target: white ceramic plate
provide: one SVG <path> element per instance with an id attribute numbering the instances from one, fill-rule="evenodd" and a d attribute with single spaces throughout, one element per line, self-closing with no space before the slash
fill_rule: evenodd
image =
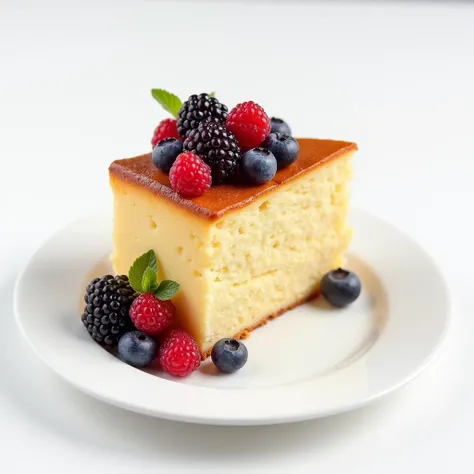
<path id="1" fill-rule="evenodd" d="M 356 408 L 392 391 L 414 378 L 430 361 L 446 333 L 450 317 L 451 307 L 447 286 L 434 262 L 418 244 L 387 223 L 362 211 L 354 211 L 351 217 L 355 232 L 347 267 L 357 272 L 363 281 L 363 294 L 352 306 L 342 310 L 332 309 L 319 299 L 295 309 L 255 331 L 248 341 L 249 359 L 244 369 L 231 375 L 218 375 L 209 360 L 196 372 L 184 380 L 165 376 L 157 370 L 142 371 L 124 364 L 92 341 L 81 322 L 82 296 L 89 279 L 110 272 L 106 259 L 111 249 L 111 217 L 106 213 L 87 217 L 72 223 L 52 237 L 33 257 L 17 282 L 15 293 L 16 319 L 23 333 L 39 357 L 57 373 L 79 389 L 107 402 L 130 410 L 164 418 L 208 424 L 249 425 L 280 423 L 321 417 Z"/>

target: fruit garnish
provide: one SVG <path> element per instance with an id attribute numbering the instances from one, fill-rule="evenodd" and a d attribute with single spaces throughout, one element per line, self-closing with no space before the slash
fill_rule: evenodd
<path id="1" fill-rule="evenodd" d="M 81 318 L 84 325 L 93 339 L 98 343 L 105 346 L 112 347 L 116 346 L 120 337 L 126 332 L 131 330 L 133 326 L 129 316 L 129 310 L 134 300 L 134 290 L 130 284 L 128 277 L 125 275 L 116 276 L 106 275 L 101 278 L 94 279 L 87 287 L 86 292 L 84 297 L 86 304 Z"/>
<path id="2" fill-rule="evenodd" d="M 190 131 L 198 127 L 199 123 L 209 120 L 209 119 L 219 123 L 225 123 L 226 117 L 227 119 L 228 108 L 217 99 L 206 93 L 202 93 L 198 95 L 192 94 L 182 105 L 179 111 L 178 116 L 177 127 L 179 135 L 184 139 Z"/>
<path id="3" fill-rule="evenodd" d="M 248 360 L 248 352 L 246 346 L 241 341 L 234 339 L 229 339 L 225 338 L 218 341 L 213 347 L 211 353 L 211 358 L 216 367 L 221 371 L 227 373 L 232 373 L 242 368 Z"/>
<path id="4" fill-rule="evenodd" d="M 289 135 L 277 132 L 269 134 L 262 144 L 262 146 L 272 152 L 276 159 L 278 167 L 278 169 L 282 169 L 292 164 L 297 160 L 299 153 L 299 142 Z"/>
<path id="5" fill-rule="evenodd" d="M 133 302 L 130 308 L 129 313 L 132 322 L 137 329 L 151 335 L 157 335 L 169 327 L 173 322 L 175 314 L 175 308 L 173 304 L 170 300 L 178 293 L 180 287 L 177 282 L 170 280 L 158 281 L 158 274 L 159 268 L 157 259 L 154 251 L 150 250 L 135 260 L 129 271 L 129 278 L 131 285 L 136 292 L 140 294 Z"/>
<path id="6" fill-rule="evenodd" d="M 183 143 L 177 138 L 165 138 L 157 144 L 153 150 L 152 155 L 152 159 L 153 163 L 157 168 L 166 173 L 170 173 L 169 172 L 178 155 L 182 152 L 183 148 Z"/>
<path id="7" fill-rule="evenodd" d="M 132 331 L 124 334 L 120 339 L 118 345 L 118 353 L 121 360 L 126 363 L 134 367 L 141 368 L 148 366 L 155 358 L 157 350 L 157 345 L 154 339 L 143 332 L 137 331 Z"/>
<path id="8" fill-rule="evenodd" d="M 270 132 L 271 128 L 270 124 L 270 120 L 262 107 L 254 102 L 250 101 L 236 105 L 229 113 L 226 120 L 227 127 L 237 138 L 241 148 L 250 149 L 259 146 Z"/>
<path id="9" fill-rule="evenodd" d="M 198 128 L 189 132 L 188 136 L 185 140 L 183 146 L 184 150 L 192 152 L 200 156 L 205 163 L 211 167 L 212 173 L 212 183 L 215 185 L 230 181 L 236 176 L 241 159 L 241 151 L 237 140 L 233 133 L 226 128 L 225 124 L 208 121 L 199 123 Z"/>
<path id="10" fill-rule="evenodd" d="M 173 329 L 162 339 L 159 351 L 159 361 L 163 370 L 171 375 L 183 377 L 188 375 L 198 369 L 200 365 L 201 359 L 199 348 L 196 342 L 191 336 L 181 329 Z"/>
<path id="11" fill-rule="evenodd" d="M 353 272 L 340 268 L 327 272 L 323 277 L 321 281 L 321 293 L 328 303 L 329 303 L 333 306 L 341 308 L 353 303 L 359 296 L 361 292 L 361 282 L 358 276 Z"/>
<path id="12" fill-rule="evenodd" d="M 242 162 L 242 170 L 244 178 L 251 184 L 260 185 L 269 182 L 275 176 L 277 169 L 277 162 L 273 154 L 269 150 L 259 147 L 248 151 L 243 155 Z"/>
<path id="13" fill-rule="evenodd" d="M 167 138 L 180 138 L 177 129 L 177 121 L 174 119 L 168 118 L 161 121 L 154 131 L 151 141 L 152 148 L 154 149 L 159 142 Z"/>
<path id="14" fill-rule="evenodd" d="M 291 135 L 291 130 L 288 124 L 281 119 L 276 117 L 272 117 L 270 118 L 271 128 L 271 133 L 281 133 L 289 135 Z"/>
<path id="15" fill-rule="evenodd" d="M 201 196 L 209 190 L 212 184 L 211 169 L 200 157 L 193 153 L 189 152 L 184 152 L 178 156 L 170 170 L 169 177 L 172 189 L 181 196 L 185 198 L 191 198 Z"/>

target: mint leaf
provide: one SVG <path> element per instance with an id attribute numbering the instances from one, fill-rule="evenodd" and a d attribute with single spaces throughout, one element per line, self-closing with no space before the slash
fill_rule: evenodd
<path id="1" fill-rule="evenodd" d="M 209 95 L 211 98 L 214 97 L 215 97 L 215 91 L 212 91 Z"/>
<path id="2" fill-rule="evenodd" d="M 147 267 L 144 272 L 142 278 L 141 287 L 142 285 L 142 290 L 144 293 L 148 293 L 152 291 L 156 286 L 157 278 L 157 276 L 155 272 L 151 267 Z"/>
<path id="3" fill-rule="evenodd" d="M 155 296 L 159 299 L 163 301 L 168 300 L 172 298 L 179 292 L 180 286 L 177 282 L 170 280 L 163 280 L 159 285 L 155 292 Z"/>
<path id="4" fill-rule="evenodd" d="M 157 261 L 156 256 L 153 250 L 150 250 L 144 254 L 136 259 L 132 265 L 129 271 L 129 280 L 132 287 L 136 292 L 140 293 L 144 292 L 142 284 L 145 271 L 149 268 L 155 273 L 155 282 L 156 280 L 156 275 L 158 272 L 158 265 Z"/>
<path id="5" fill-rule="evenodd" d="M 175 95 L 163 89 L 152 89 L 151 92 L 153 97 L 161 104 L 164 109 L 172 114 L 176 119 L 181 106 L 182 108 L 182 103 L 180 99 Z"/>

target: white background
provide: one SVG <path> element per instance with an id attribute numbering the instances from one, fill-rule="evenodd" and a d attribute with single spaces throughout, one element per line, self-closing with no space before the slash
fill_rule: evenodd
<path id="1" fill-rule="evenodd" d="M 473 472 L 472 444 L 474 420 L 474 348 L 473 259 L 474 224 L 474 4 L 451 2 L 333 2 L 263 1 L 153 2 L 29 2 L 0 1 L 0 441 L 1 473 L 64 473 L 231 472 L 305 472 L 371 474 Z M 440 263 L 450 284 L 457 310 L 450 334 L 439 356 L 424 374 L 394 395 L 374 405 L 352 413 L 313 422 L 266 428 L 224 428 L 183 425 L 142 417 L 107 406 L 75 391 L 57 378 L 34 357 L 14 327 L 11 302 L 14 279 L 35 248 L 53 232 L 78 215 L 111 201 L 106 168 L 112 160 L 149 151 L 152 128 L 165 116 L 150 96 L 150 87 L 166 87 L 184 98 L 192 93 L 216 90 L 220 99 L 231 106 L 239 101 L 256 100 L 270 113 L 288 119 L 296 135 L 340 138 L 359 142 L 353 203 L 388 219 L 418 239 Z"/>

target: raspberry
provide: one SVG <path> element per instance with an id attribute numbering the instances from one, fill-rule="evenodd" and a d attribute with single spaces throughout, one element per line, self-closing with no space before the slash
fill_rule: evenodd
<path id="1" fill-rule="evenodd" d="M 172 329 L 164 338 L 159 349 L 159 359 L 162 369 L 169 374 L 182 377 L 186 376 L 199 368 L 201 359 L 199 348 L 195 340 L 187 333 L 180 329 Z"/>
<path id="2" fill-rule="evenodd" d="M 190 151 L 200 156 L 206 164 L 210 165 L 212 172 L 212 181 L 214 185 L 229 181 L 236 175 L 241 159 L 241 151 L 236 138 L 233 133 L 228 130 L 225 125 L 216 122 L 210 120 L 200 124 L 197 129 L 192 130 L 188 135 L 184 142 L 183 146 L 184 150 Z"/>
<path id="3" fill-rule="evenodd" d="M 183 139 L 187 137 L 190 131 L 198 127 L 198 124 L 209 119 L 219 123 L 225 123 L 227 115 L 228 109 L 225 105 L 221 104 L 216 98 L 212 97 L 205 93 L 202 93 L 198 95 L 195 94 L 190 96 L 188 100 L 184 102 L 178 114 L 177 128 L 180 135 Z"/>
<path id="4" fill-rule="evenodd" d="M 149 335 L 157 335 L 170 326 L 173 322 L 175 312 L 175 308 L 171 300 L 164 301 L 160 300 L 151 294 L 146 293 L 140 295 L 134 300 L 130 309 L 130 318 L 137 329 Z"/>
<path id="5" fill-rule="evenodd" d="M 269 119 L 263 108 L 259 105 L 251 101 L 236 105 L 229 113 L 226 122 L 227 127 L 237 138 L 241 147 L 246 149 L 250 149 L 259 146 L 270 132 L 271 128 L 271 124 Z"/>
<path id="6" fill-rule="evenodd" d="M 200 157 L 190 152 L 180 153 L 170 170 L 169 177 L 172 189 L 183 197 L 190 198 L 200 196 L 209 190 L 212 182 L 211 173 L 211 169 Z"/>
<path id="7" fill-rule="evenodd" d="M 151 142 L 153 149 L 161 141 L 166 138 L 179 138 L 177 127 L 177 120 L 169 118 L 160 122 L 158 126 L 155 128 Z"/>

